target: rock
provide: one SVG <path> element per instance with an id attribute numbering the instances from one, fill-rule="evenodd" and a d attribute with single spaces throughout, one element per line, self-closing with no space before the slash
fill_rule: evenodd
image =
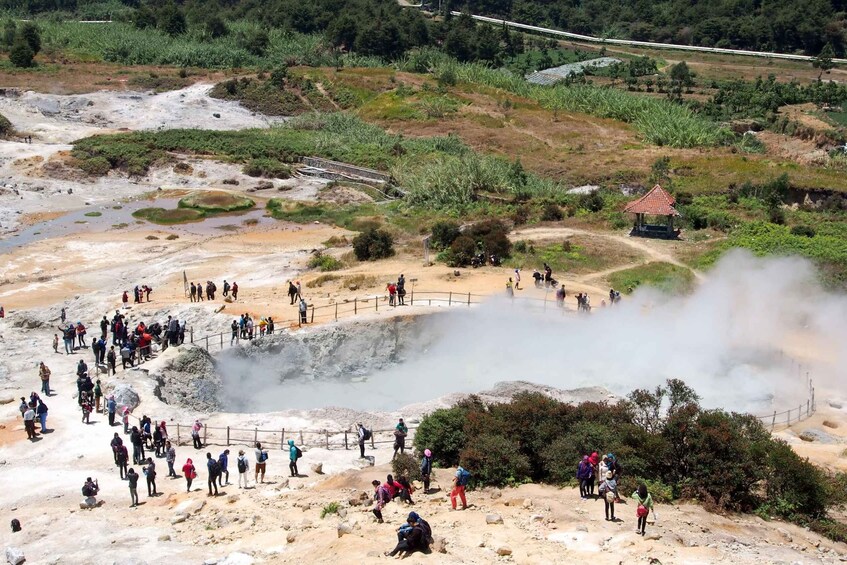
<path id="1" fill-rule="evenodd" d="M 312 471 L 313 472 L 317 474 L 323 474 L 322 467 L 322 463 L 318 463 L 312 464 L 310 467 Z"/>
<path id="2" fill-rule="evenodd" d="M 447 543 L 445 538 L 441 536 L 433 536 L 433 541 L 431 545 L 431 549 L 433 552 L 445 554 L 447 553 L 446 548 Z"/>
<path id="3" fill-rule="evenodd" d="M 367 456 L 364 458 L 358 458 L 353 461 L 353 465 L 359 468 L 371 467 L 375 465 L 375 458 L 372 456 Z"/>
<path id="4" fill-rule="evenodd" d="M 181 503 L 174 508 L 174 512 L 177 514 L 187 514 L 189 515 L 197 513 L 205 507 L 205 500 L 199 499 L 190 499 Z"/>
<path id="5" fill-rule="evenodd" d="M 256 190 L 270 190 L 274 188 L 274 184 L 272 182 L 268 181 L 260 181 L 255 187 Z"/>
<path id="6" fill-rule="evenodd" d="M 166 542 L 171 540 L 171 536 L 167 534 L 163 534 L 157 538 L 159 542 Z"/>
<path id="7" fill-rule="evenodd" d="M 337 513 L 338 513 L 338 516 L 342 518 L 346 518 L 348 512 L 346 508 L 340 508 Z"/>
<path id="8" fill-rule="evenodd" d="M 828 420 L 824 420 L 822 424 L 826 427 L 836 429 L 834 428 L 838 428 L 838 423 Z M 4 403 L 1 400 L 0 403 Z"/>
<path id="9" fill-rule="evenodd" d="M 502 497 L 502 493 L 498 488 L 491 493 L 491 498 L 494 499 L 498 499 Z"/>
<path id="10" fill-rule="evenodd" d="M 830 407 L 837 409 L 841 409 L 843 406 L 842 402 L 834 400 L 829 400 L 828 403 Z"/>
<path id="11" fill-rule="evenodd" d="M 149 565 L 146 561 L 135 558 L 130 557 L 128 558 L 123 558 L 113 561 L 113 565 Z"/>
<path id="12" fill-rule="evenodd" d="M 496 553 L 500 556 L 508 556 L 512 554 L 512 550 L 508 547 L 506 546 L 502 546 L 497 548 Z"/>
<path id="13" fill-rule="evenodd" d="M 295 542 L 296 538 L 296 534 L 293 532 L 288 532 L 287 536 L 286 537 L 286 542 L 290 544 Z"/>
<path id="14" fill-rule="evenodd" d="M 223 516 L 217 516 L 214 520 L 215 525 L 219 528 L 227 527 L 230 523 L 230 521 L 227 517 Z"/>
<path id="15" fill-rule="evenodd" d="M 11 565 L 19 565 L 25 562 L 26 559 L 22 550 L 18 548 L 12 547 L 6 547 L 6 558 L 7 562 Z"/>
<path id="16" fill-rule="evenodd" d="M 588 532 L 588 527 L 584 524 L 579 524 L 575 527 L 575 531 L 584 532 Z"/>
<path id="17" fill-rule="evenodd" d="M 497 514 L 487 514 L 486 517 L 486 524 L 492 525 L 495 524 L 503 524 L 503 519 L 501 515 Z"/>
<path id="18" fill-rule="evenodd" d="M 533 505 L 532 500 L 528 498 L 523 501 L 522 506 L 524 509 L 528 509 L 532 507 Z"/>
<path id="19" fill-rule="evenodd" d="M 652 540 L 657 541 L 661 539 L 662 537 L 659 533 L 653 532 L 646 534 L 643 539 L 648 540 Z"/>
<path id="20" fill-rule="evenodd" d="M 538 522 L 543 521 L 544 517 L 543 515 L 539 514 L 535 514 L 530 517 L 530 520 L 534 522 Z"/>
<path id="21" fill-rule="evenodd" d="M 253 557 L 244 553 L 238 552 L 233 552 L 227 556 L 224 560 L 218 562 L 218 565 L 252 565 L 255 561 Z"/>
<path id="22" fill-rule="evenodd" d="M 348 504 L 351 506 L 360 506 L 362 505 L 362 501 L 358 498 L 357 497 L 353 497 L 348 500 Z"/>
<path id="23" fill-rule="evenodd" d="M 92 509 L 97 507 L 97 501 L 95 497 L 86 497 L 81 501 L 79 505 L 80 509 Z"/>
<path id="24" fill-rule="evenodd" d="M 350 534 L 354 531 L 351 525 L 345 522 L 343 522 L 338 524 L 337 529 L 337 534 L 340 539 L 343 535 Z"/>
<path id="25" fill-rule="evenodd" d="M 171 518 L 171 524 L 178 524 L 186 521 L 189 516 L 188 514 L 184 513 L 180 513 L 175 515 Z"/>
<path id="26" fill-rule="evenodd" d="M 289 480 L 290 479 L 286 478 L 281 481 L 275 486 L 275 490 L 279 491 L 284 489 L 289 488 Z"/>
<path id="27" fill-rule="evenodd" d="M 119 383 L 111 393 L 114 396 L 118 406 L 124 406 L 129 407 L 130 411 L 133 411 L 140 403 L 140 398 L 131 385 L 124 383 Z"/>
<path id="28" fill-rule="evenodd" d="M 212 114 L 214 118 L 218 118 L 218 120 L 221 116 L 220 113 L 214 113 Z"/>
<path id="29" fill-rule="evenodd" d="M 0 405 L 3 405 L 13 403 L 16 399 L 11 396 L 7 396 L 9 397 L 4 397 L 0 398 Z"/>
<path id="30" fill-rule="evenodd" d="M 227 502 L 229 503 L 233 503 L 237 502 L 238 498 L 239 498 L 238 495 L 234 494 L 227 496 Z"/>

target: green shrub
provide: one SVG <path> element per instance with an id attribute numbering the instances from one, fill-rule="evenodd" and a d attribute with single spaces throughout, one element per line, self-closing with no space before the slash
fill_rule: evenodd
<path id="1" fill-rule="evenodd" d="M 10 120 L 4 116 L 5 115 L 0 114 L 0 138 L 6 138 L 15 134 L 16 132 Z"/>
<path id="2" fill-rule="evenodd" d="M 814 227 L 803 225 L 792 226 L 790 233 L 793 235 L 798 236 L 808 237 L 810 238 L 815 237 L 816 233 Z"/>
<path id="3" fill-rule="evenodd" d="M 513 221 L 515 225 L 523 225 L 528 222 L 532 212 L 531 206 L 525 204 L 521 204 L 516 208 L 512 217 Z"/>
<path id="4" fill-rule="evenodd" d="M 467 235 L 461 235 L 454 240 L 449 249 L 449 253 L 447 256 L 447 262 L 449 266 L 458 267 L 468 266 L 476 253 L 477 247 L 475 240 L 471 237 Z"/>
<path id="5" fill-rule="evenodd" d="M 441 250 L 449 248 L 454 241 L 461 235 L 459 224 L 454 221 L 436 221 L 431 228 L 432 234 L 430 242 L 434 249 Z"/>
<path id="6" fill-rule="evenodd" d="M 16 40 L 9 53 L 9 60 L 15 67 L 24 68 L 28 68 L 34 66 L 34 55 L 35 55 L 27 42 L 21 38 Z"/>
<path id="7" fill-rule="evenodd" d="M 605 203 L 598 189 L 587 194 L 580 195 L 578 202 L 578 207 L 585 210 L 596 213 L 603 209 Z"/>
<path id="8" fill-rule="evenodd" d="M 461 451 L 467 442 L 467 437 L 464 431 L 467 410 L 459 405 L 449 408 L 436 410 L 425 416 L 416 431 L 413 444 L 416 450 L 421 453 L 426 449 L 431 449 L 433 456 L 433 461 L 442 467 L 450 467 L 458 465 Z"/>
<path id="9" fill-rule="evenodd" d="M 318 269 L 323 272 L 339 270 L 343 267 L 342 262 L 332 256 L 318 252 L 311 257 L 308 263 L 309 268 Z"/>
<path id="10" fill-rule="evenodd" d="M 530 479 L 531 467 L 527 457 L 517 450 L 513 439 L 501 435 L 485 434 L 474 438 L 460 453 L 460 464 L 472 473 L 472 482 L 486 485 L 503 486 L 523 483 Z"/>
<path id="11" fill-rule="evenodd" d="M 375 260 L 388 257 L 393 256 L 395 252 L 393 247 L 394 239 L 390 233 L 382 229 L 374 228 L 370 228 L 353 238 L 353 248 L 356 258 L 361 261 L 370 260 Z"/>
<path id="12" fill-rule="evenodd" d="M 549 202 L 544 205 L 542 210 L 541 221 L 561 221 L 564 217 L 561 207 L 554 203 Z"/>
<path id="13" fill-rule="evenodd" d="M 23 39 L 28 44 L 34 55 L 36 55 L 41 51 L 42 43 L 39 28 L 32 22 L 25 22 L 21 27 L 18 32 L 19 37 Z"/>
<path id="14" fill-rule="evenodd" d="M 110 162 L 104 157 L 97 156 L 86 159 L 80 160 L 78 164 L 79 168 L 89 175 L 98 176 L 106 175 L 112 169 Z"/>
<path id="15" fill-rule="evenodd" d="M 333 501 L 324 506 L 321 511 L 320 518 L 324 519 L 327 515 L 338 514 L 338 512 L 340 507 L 338 503 Z"/>
<path id="16" fill-rule="evenodd" d="M 405 477 L 410 481 L 418 481 L 422 479 L 420 471 L 419 461 L 412 455 L 407 453 L 397 454 L 392 460 L 391 464 L 394 477 Z"/>
<path id="17" fill-rule="evenodd" d="M 511 243 L 508 237 L 509 230 L 502 221 L 494 219 L 489 219 L 472 225 L 467 231 L 468 234 L 487 257 L 492 254 L 496 254 L 501 257 L 509 257 L 511 250 Z"/>
<path id="18" fill-rule="evenodd" d="M 289 166 L 277 160 L 262 158 L 257 158 L 249 161 L 243 168 L 243 173 L 252 177 L 258 177 L 286 179 L 291 177 L 291 170 Z"/>

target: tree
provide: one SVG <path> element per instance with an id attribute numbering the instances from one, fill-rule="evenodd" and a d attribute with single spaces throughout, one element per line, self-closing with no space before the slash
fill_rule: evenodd
<path id="1" fill-rule="evenodd" d="M 141 29 L 151 28 L 156 26 L 156 17 L 152 10 L 146 7 L 141 7 L 135 11 L 132 16 L 132 21 L 136 28 Z"/>
<path id="2" fill-rule="evenodd" d="M 384 230 L 371 227 L 356 236 L 353 240 L 353 247 L 356 258 L 361 261 L 378 259 L 392 256 L 394 255 L 393 242 L 394 244 L 393 236 L 388 232 Z"/>
<path id="3" fill-rule="evenodd" d="M 17 30 L 15 22 L 9 18 L 4 25 L 3 40 L 4 45 L 9 49 L 13 45 L 17 34 Z"/>
<path id="4" fill-rule="evenodd" d="M 12 47 L 9 54 L 9 60 L 15 67 L 26 68 L 32 67 L 34 64 L 34 54 L 30 46 L 20 35 Z"/>
<path id="5" fill-rule="evenodd" d="M 689 87 L 694 85 L 694 81 L 693 79 L 695 75 L 691 72 L 686 62 L 682 61 L 671 68 L 670 75 L 672 82 L 679 86 Z"/>
<path id="6" fill-rule="evenodd" d="M 184 34 L 187 30 L 187 23 L 183 13 L 176 5 L 171 4 L 162 9 L 159 15 L 158 22 L 158 27 L 167 34 L 175 37 Z"/>
<path id="7" fill-rule="evenodd" d="M 814 58 L 812 62 L 813 68 L 820 69 L 818 79 L 820 82 L 823 72 L 829 72 L 834 66 L 833 59 L 835 54 L 831 44 L 827 43 L 820 52 L 817 57 Z"/>
<path id="8" fill-rule="evenodd" d="M 20 29 L 18 33 L 26 42 L 35 56 L 41 51 L 41 40 L 38 28 L 31 22 L 26 22 Z"/>
<path id="9" fill-rule="evenodd" d="M 207 36 L 214 39 L 226 36 L 230 32 L 224 21 L 218 15 L 213 15 L 206 21 L 205 28 Z"/>

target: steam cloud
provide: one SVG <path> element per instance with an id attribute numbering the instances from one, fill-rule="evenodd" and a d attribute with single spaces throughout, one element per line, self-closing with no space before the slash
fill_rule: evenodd
<path id="1" fill-rule="evenodd" d="M 279 381 L 274 359 L 249 366 L 228 361 L 221 365 L 227 409 L 253 412 L 338 406 L 366 410 L 390 410 L 456 392 L 479 392 L 501 381 L 523 380 L 565 389 L 600 385 L 621 396 L 636 388 L 653 388 L 669 378 L 681 378 L 703 396 L 703 406 L 765 414 L 805 402 L 807 388 L 806 373 L 818 384 L 837 384 L 837 369 L 845 360 L 843 344 L 847 335 L 847 298 L 822 290 L 809 263 L 797 258 L 757 259 L 739 250 L 727 255 L 691 295 L 674 298 L 643 288 L 613 307 L 597 308 L 602 297 L 593 295 L 594 310 L 591 316 L 560 315 L 551 299 L 546 314 L 529 308 L 529 302 L 494 299 L 482 307 L 431 317 L 419 331 L 430 338 L 429 348 L 411 353 L 407 361 L 362 379 Z"/>

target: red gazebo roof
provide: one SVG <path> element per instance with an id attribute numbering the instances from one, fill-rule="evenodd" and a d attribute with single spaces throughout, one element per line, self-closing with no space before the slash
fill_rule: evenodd
<path id="1" fill-rule="evenodd" d="M 677 216 L 680 214 L 674 209 L 675 202 L 675 198 L 660 186 L 657 183 L 650 191 L 640 198 L 630 203 L 625 207 L 624 212 L 657 216 Z"/>

